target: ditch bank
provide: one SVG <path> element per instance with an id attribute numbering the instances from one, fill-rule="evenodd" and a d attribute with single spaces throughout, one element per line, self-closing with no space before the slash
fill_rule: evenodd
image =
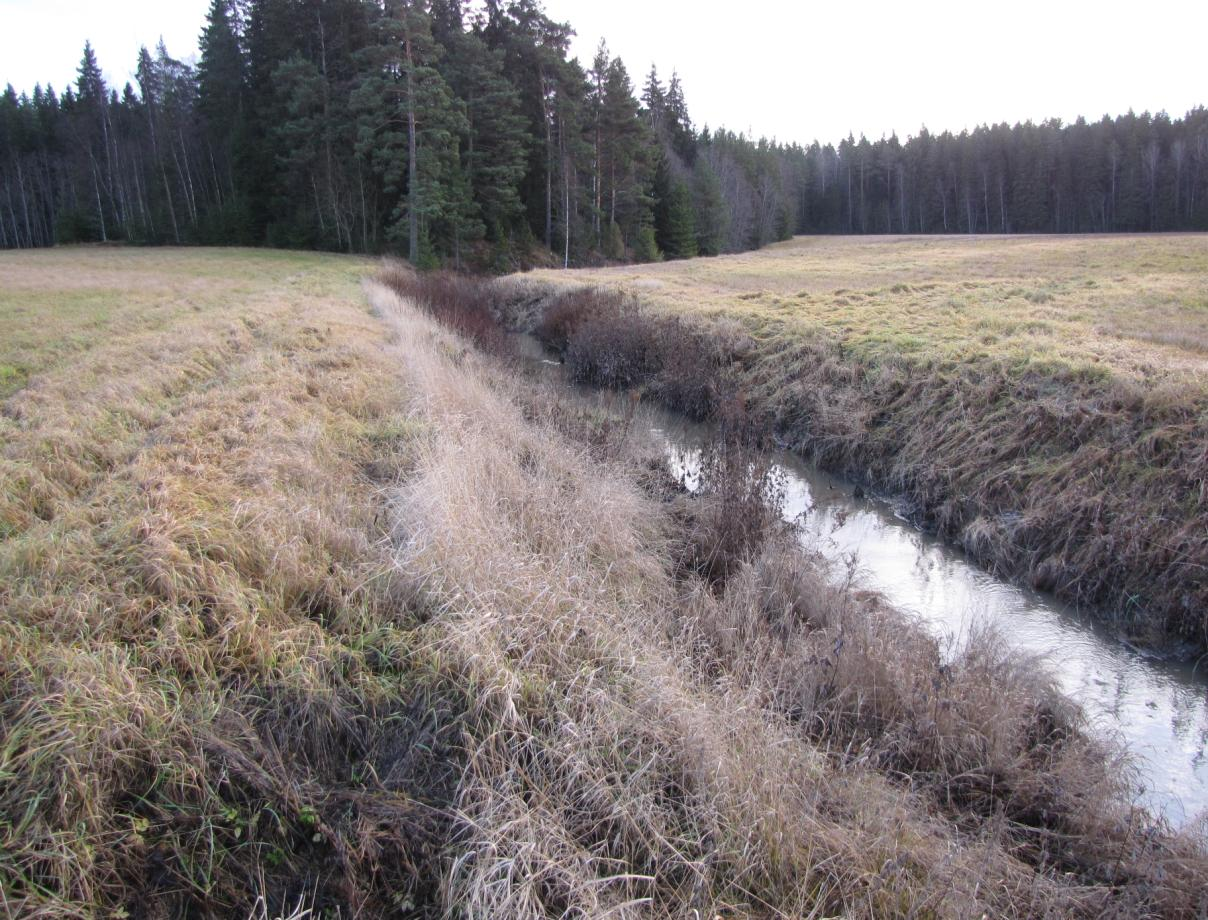
<path id="1" fill-rule="evenodd" d="M 1208 696 L 1205 676 L 1189 663 L 1144 656 L 1120 642 L 1102 624 L 1046 594 L 1002 581 L 973 562 L 960 548 L 919 530 L 904 519 L 899 502 L 823 471 L 790 451 L 771 449 L 761 455 L 779 489 L 779 512 L 808 558 L 821 561 L 831 583 L 871 590 L 937 638 L 945 656 L 952 659 L 988 634 L 998 636 L 1021 657 L 1039 662 L 1053 676 L 1060 690 L 1079 705 L 1096 734 L 1122 742 L 1133 759 L 1140 803 L 1176 827 L 1189 827 L 1208 812 L 1208 765 L 1202 756 L 1204 732 L 1208 731 Z M 713 422 L 694 423 L 683 416 L 645 403 L 633 410 L 626 395 L 566 384 L 566 371 L 533 336 L 520 335 L 516 346 L 542 375 L 560 384 L 570 400 L 599 415 L 628 415 L 630 428 L 660 446 L 676 479 L 693 495 L 701 490 L 702 465 L 719 433 Z"/>
<path id="2" fill-rule="evenodd" d="M 661 451 L 645 452 L 640 400 L 564 387 L 562 373 L 505 345 L 497 362 L 465 340 L 493 342 L 471 301 L 457 301 L 458 280 L 382 272 L 403 309 L 409 302 L 460 337 L 443 335 L 414 316 L 396 330 L 432 433 L 397 496 L 400 564 L 424 578 L 443 657 L 466 662 L 467 682 L 501 705 L 479 708 L 502 720 L 469 757 L 469 794 L 459 797 L 477 843 L 454 865 L 451 890 L 493 914 L 599 913 L 643 903 L 659 914 L 751 912 L 795 915 L 1196 916 L 1203 904 L 1201 844 L 1132 804 L 1132 768 L 1111 743 L 1085 730 L 1085 716 L 1031 660 L 984 633 L 947 656 L 933 634 L 874 594 L 829 579 L 780 521 L 784 498 L 761 444 L 743 440 L 741 408 L 727 403 L 697 469 L 695 487 L 675 484 Z M 374 305 L 390 317 L 392 294 Z M 613 402 L 586 405 L 583 391 Z M 626 365 L 608 363 L 600 372 L 623 373 Z"/>
<path id="3" fill-rule="evenodd" d="M 988 572 L 1091 612 L 1126 640 L 1162 656 L 1188 659 L 1208 646 L 1208 402 L 1193 394 L 1141 388 L 1129 382 L 1064 367 L 983 362 L 955 365 L 904 358 L 872 364 L 826 340 L 758 341 L 735 319 L 674 317 L 618 290 L 553 285 L 514 277 L 497 283 L 493 305 L 502 322 L 515 331 L 530 332 L 562 355 L 574 381 L 613 388 L 633 388 L 695 419 L 708 418 L 726 400 L 736 400 L 771 427 L 784 447 L 827 470 L 845 475 L 864 486 L 895 494 L 913 523 L 958 546 Z"/>

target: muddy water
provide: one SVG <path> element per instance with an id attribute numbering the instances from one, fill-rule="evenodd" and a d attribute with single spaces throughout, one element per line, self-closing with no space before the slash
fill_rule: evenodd
<path id="1" fill-rule="evenodd" d="M 954 648 L 974 629 L 990 625 L 1013 646 L 1044 660 L 1067 692 L 1084 706 L 1096 728 L 1124 739 L 1140 770 L 1138 799 L 1179 827 L 1208 811 L 1208 661 L 1197 671 L 1194 666 L 1150 658 L 1114 639 L 1085 616 L 1045 594 L 1014 586 L 987 573 L 957 549 L 909 524 L 890 497 L 860 496 L 852 484 L 823 472 L 790 453 L 778 452 L 774 459 L 783 474 L 786 488 L 785 519 L 801 519 L 801 543 L 824 557 L 837 578 L 845 578 L 854 564 L 858 582 L 881 593 L 896 606 L 917 615 Z M 710 428 L 646 405 L 634 419 L 662 445 L 685 484 L 692 487 L 699 451 L 711 436 Z M 523 349 L 552 375 L 560 374 L 556 363 L 546 359 L 538 343 L 526 337 Z M 573 388 L 574 398 L 612 405 L 617 396 Z"/>

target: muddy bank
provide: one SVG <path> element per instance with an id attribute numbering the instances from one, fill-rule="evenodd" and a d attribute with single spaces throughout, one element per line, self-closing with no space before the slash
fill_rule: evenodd
<path id="1" fill-rule="evenodd" d="M 756 339 L 734 319 L 674 317 L 696 343 L 651 355 L 639 332 L 670 320 L 631 296 L 612 291 L 630 306 L 613 312 L 613 323 L 598 322 L 561 348 L 587 382 L 652 390 L 665 401 L 670 376 L 713 388 L 715 398 L 738 393 L 749 411 L 765 417 L 789 450 L 859 482 L 900 496 L 913 521 L 966 551 L 990 572 L 1091 611 L 1128 639 L 1167 655 L 1187 658 L 1208 645 L 1208 406 L 1188 394 L 1147 390 L 1105 375 L 1037 364 L 1018 367 L 987 361 L 956 366 L 907 357 L 871 364 L 828 340 Z M 495 309 L 510 329 L 536 333 L 549 312 L 597 295 L 520 278 L 501 282 Z M 601 371 L 645 348 L 620 377 Z"/>

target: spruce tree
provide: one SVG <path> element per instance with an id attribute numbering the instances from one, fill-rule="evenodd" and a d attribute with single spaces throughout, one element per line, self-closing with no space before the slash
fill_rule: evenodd
<path id="1" fill-rule="evenodd" d="M 689 258 L 697 255 L 696 223 L 692 197 L 686 183 L 673 173 L 675 153 L 669 149 L 660 156 L 653 180 L 654 212 L 654 223 L 657 245 L 668 259 Z"/>
<path id="2" fill-rule="evenodd" d="M 436 65 L 452 91 L 465 107 L 465 129 L 461 139 L 461 173 L 467 181 L 471 198 L 490 237 L 501 245 L 515 230 L 524 210 L 518 189 L 526 168 L 526 151 L 532 142 L 520 106 L 519 94 L 503 73 L 502 53 L 488 47 L 480 35 L 463 29 L 459 0 L 442 0 L 433 5 L 434 35 L 444 49 Z"/>
<path id="3" fill-rule="evenodd" d="M 560 183 L 556 122 L 556 102 L 560 85 L 569 84 L 566 57 L 573 32 L 569 25 L 555 22 L 546 16 L 537 0 L 486 0 L 486 18 L 479 31 L 487 45 L 501 55 L 503 74 L 519 94 L 522 114 L 526 122 L 526 167 L 520 185 L 520 197 L 526 209 L 530 234 L 543 240 L 550 249 L 554 248 L 555 191 Z"/>
<path id="4" fill-rule="evenodd" d="M 654 226 L 644 225 L 639 230 L 636 236 L 634 247 L 634 259 L 639 262 L 656 262 L 662 260 L 662 255 L 657 244 Z"/>
<path id="5" fill-rule="evenodd" d="M 662 247 L 666 256 L 671 259 L 695 257 L 698 253 L 694 210 L 690 193 L 686 183 L 674 180 L 667 209 L 667 223 L 665 243 Z"/>
<path id="6" fill-rule="evenodd" d="M 235 30 L 232 0 L 212 0 L 199 41 L 200 54 L 197 71 L 198 111 L 206 125 L 207 135 L 218 144 L 225 146 L 233 136 L 242 114 L 245 89 L 244 58 Z"/>
<path id="7" fill-rule="evenodd" d="M 607 224 L 607 239 L 604 234 L 604 169 L 605 137 L 604 112 L 605 88 L 609 70 L 610 56 L 606 42 L 601 38 L 588 77 L 587 115 L 590 127 L 592 152 L 591 169 L 591 198 L 593 230 L 597 245 L 601 247 L 607 257 L 613 259 L 621 258 L 613 253 L 623 249 L 623 240 L 618 248 L 613 238 L 614 228 L 619 235 L 619 228 L 610 220 Z"/>
<path id="8" fill-rule="evenodd" d="M 639 230 L 652 222 L 652 201 L 647 192 L 653 178 L 655 148 L 641 118 L 641 112 L 623 61 L 618 57 L 609 62 L 602 103 L 602 156 L 603 206 L 609 222 L 619 225 L 627 239 L 634 239 Z"/>
<path id="9" fill-rule="evenodd" d="M 254 242 L 243 189 L 239 187 L 248 154 L 245 102 L 246 92 L 245 58 L 237 33 L 235 0 L 212 0 L 199 42 L 200 54 L 197 70 L 197 110 L 201 120 L 201 131 L 207 145 L 217 189 L 216 213 L 206 234 L 214 242 Z"/>
<path id="10" fill-rule="evenodd" d="M 77 71 L 76 91 L 76 98 L 82 106 L 99 107 L 106 102 L 108 93 L 100 67 L 90 41 L 86 41 L 83 51 L 83 55 Z"/>
<path id="11" fill-rule="evenodd" d="M 413 263 L 419 262 L 422 250 L 430 247 L 429 226 L 449 216 L 441 212 L 451 200 L 445 184 L 455 183 L 459 168 L 458 137 L 468 130 L 463 110 L 435 65 L 441 50 L 430 32 L 430 22 L 419 2 L 399 0 L 379 22 L 379 40 L 367 59 L 366 74 L 353 95 L 358 117 L 358 147 L 382 177 L 385 190 L 396 201 L 387 231 L 389 237 L 407 240 L 408 256 Z"/>
<path id="12" fill-rule="evenodd" d="M 89 182 L 95 208 L 90 215 L 95 219 L 94 228 L 101 241 L 108 241 L 112 204 L 112 165 L 109 140 L 108 93 L 98 62 L 90 42 L 86 41 L 81 61 L 77 73 L 75 107 L 72 119 L 80 151 L 85 154 Z"/>
<path id="13" fill-rule="evenodd" d="M 666 98 L 665 91 L 658 76 L 657 68 L 653 63 L 644 85 L 641 100 L 644 110 L 647 123 L 656 137 L 660 138 L 666 113 Z"/>
<path id="14" fill-rule="evenodd" d="M 722 251 L 727 232 L 725 204 L 719 180 L 711 165 L 705 157 L 698 157 L 693 172 L 693 196 L 698 255 L 715 256 Z"/>
<path id="15" fill-rule="evenodd" d="M 672 77 L 668 86 L 664 103 L 665 115 L 663 122 L 666 141 L 682 162 L 688 166 L 692 166 L 696 156 L 696 140 L 683 92 L 682 86 L 677 73 L 673 72 Z"/>

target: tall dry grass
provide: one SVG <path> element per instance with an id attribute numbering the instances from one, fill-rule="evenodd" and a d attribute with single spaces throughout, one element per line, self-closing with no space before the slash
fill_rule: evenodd
<path id="1" fill-rule="evenodd" d="M 417 448 L 414 476 L 399 487 L 393 509 L 400 570 L 417 580 L 432 607 L 432 640 L 441 660 L 475 690 L 476 727 L 459 796 L 463 848 L 445 879 L 444 897 L 468 916 L 752 914 L 774 916 L 1192 916 L 1203 908 L 1204 854 L 1193 841 L 1175 837 L 1127 804 L 1126 772 L 1082 730 L 1078 714 L 1031 663 L 1011 657 L 987 638 L 950 664 L 924 630 L 872 599 L 829 584 L 774 531 L 756 545 L 736 546 L 723 582 L 673 562 L 686 537 L 710 546 L 708 533 L 641 489 L 633 459 L 597 450 L 592 427 L 566 424 L 567 409 L 550 403 L 546 416 L 511 382 L 384 286 L 370 294 L 406 354 L 413 410 L 431 435 Z M 726 502 L 744 491 L 722 486 L 688 502 Z M 726 521 L 697 507 L 691 520 Z"/>
<path id="2" fill-rule="evenodd" d="M 903 495 L 918 521 L 964 548 L 988 569 L 1102 613 L 1133 640 L 1185 654 L 1208 645 L 1208 392 L 1181 356 L 1144 373 L 1086 354 L 1083 361 L 1046 349 L 1026 336 L 1013 336 L 1003 349 L 986 347 L 942 325 L 944 315 L 990 309 L 980 302 L 961 309 L 938 303 L 913 300 L 912 291 L 879 290 L 860 306 L 820 327 L 811 321 L 810 304 L 763 304 L 766 292 L 730 290 L 730 306 L 717 304 L 717 289 L 701 290 L 712 311 L 706 315 L 682 298 L 700 282 L 692 275 L 668 294 L 630 277 L 618 288 L 567 287 L 529 279 L 500 282 L 496 293 L 511 325 L 534 330 L 562 349 L 575 379 L 599 386 L 638 387 L 669 407 L 707 418 L 731 394 L 742 393 L 751 412 L 769 421 L 784 444 L 818 462 Z M 748 258 L 747 270 L 768 263 L 782 285 L 792 281 L 790 249 Z M 902 331 L 922 323 L 936 341 Z M 972 277 L 964 282 L 976 292 L 984 283 Z M 752 280 L 740 270 L 730 286 Z M 1076 352 L 1085 342 L 1063 343 Z"/>

